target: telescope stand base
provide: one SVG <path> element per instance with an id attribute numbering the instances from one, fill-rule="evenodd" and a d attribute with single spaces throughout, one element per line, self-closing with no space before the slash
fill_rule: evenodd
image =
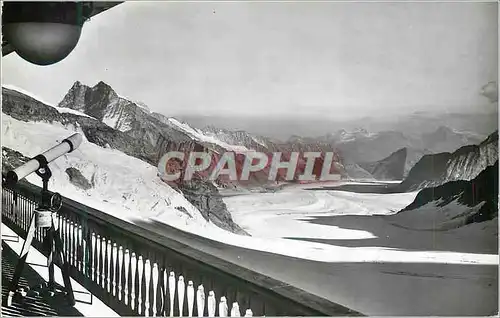
<path id="1" fill-rule="evenodd" d="M 67 303 L 71 306 L 75 306 L 75 301 L 69 273 L 69 265 L 66 261 L 62 249 L 62 242 L 59 235 L 59 229 L 55 230 L 54 220 L 52 220 L 52 224 L 47 234 L 47 237 L 49 241 L 49 255 L 48 259 L 49 275 L 49 282 L 42 286 L 38 286 L 39 288 L 30 289 L 30 291 L 36 294 L 53 297 L 61 295 L 65 296 Z M 18 287 L 19 281 L 33 240 L 36 228 L 35 221 L 35 214 L 33 214 L 27 236 L 21 251 L 10 286 L 6 302 L 7 306 L 11 306 L 12 302 L 15 297 L 22 297 L 26 296 L 28 292 L 21 288 L 19 290 Z M 54 246 L 55 248 L 55 255 L 58 255 L 62 264 L 61 270 L 64 283 L 64 290 L 57 290 L 54 278 Z"/>

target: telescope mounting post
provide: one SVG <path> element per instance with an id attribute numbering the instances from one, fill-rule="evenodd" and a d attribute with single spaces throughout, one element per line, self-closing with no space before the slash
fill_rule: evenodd
<path id="1" fill-rule="evenodd" d="M 57 193 L 51 195 L 48 189 L 48 184 L 52 174 L 47 161 L 43 155 L 39 155 L 33 158 L 39 162 L 40 166 L 36 174 L 42 178 L 43 186 L 41 192 L 41 201 L 35 210 L 31 219 L 26 239 L 23 245 L 17 265 L 10 285 L 7 302 L 8 307 L 12 304 L 12 299 L 16 293 L 21 275 L 37 228 L 47 228 L 47 232 L 45 240 L 48 247 L 48 258 L 47 260 L 49 272 L 49 280 L 47 286 L 48 291 L 42 290 L 52 296 L 56 295 L 56 287 L 54 275 L 54 256 L 59 256 L 62 265 L 61 270 L 64 283 L 65 295 L 69 305 L 74 306 L 75 300 L 69 273 L 70 271 L 69 265 L 62 250 L 63 246 L 56 217 L 57 211 L 61 208 L 62 202 L 61 196 Z"/>

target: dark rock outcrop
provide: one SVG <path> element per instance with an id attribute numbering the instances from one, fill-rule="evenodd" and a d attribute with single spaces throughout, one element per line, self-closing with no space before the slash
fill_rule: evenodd
<path id="1" fill-rule="evenodd" d="M 411 170 L 406 178 L 399 186 L 399 191 L 412 191 L 443 184 L 449 181 L 462 180 L 470 180 L 474 178 L 487 167 L 495 163 L 498 159 L 498 131 L 495 131 L 485 140 L 478 145 L 470 145 L 462 147 L 452 153 L 445 152 L 431 155 L 425 155 Z"/>
<path id="2" fill-rule="evenodd" d="M 92 188 L 92 184 L 86 179 L 78 169 L 71 167 L 65 170 L 65 171 L 69 178 L 70 183 L 71 183 L 77 187 L 84 190 L 87 190 Z"/>
<path id="3" fill-rule="evenodd" d="M 226 206 L 216 187 L 212 184 L 199 179 L 194 179 L 177 184 L 178 188 L 188 200 L 192 204 L 198 209 L 206 220 L 209 220 L 218 226 L 234 233 L 248 235 L 245 231 L 240 228 L 233 220 L 231 215 L 228 211 Z"/>
<path id="4" fill-rule="evenodd" d="M 457 181 L 451 181 L 438 186 L 424 189 L 420 191 L 413 202 L 404 209 L 397 213 L 408 213 L 429 203 L 439 201 L 438 207 L 443 207 L 456 200 L 459 203 L 470 207 L 474 207 L 482 204 L 479 210 L 474 214 L 465 216 L 464 224 L 491 220 L 498 216 L 498 159 L 494 165 L 489 166 L 473 179 L 468 181 L 463 180 Z"/>
<path id="5" fill-rule="evenodd" d="M 388 157 L 376 162 L 368 163 L 360 163 L 359 165 L 371 174 L 375 179 L 380 180 L 402 180 L 403 178 L 406 160 L 407 154 L 407 148 L 402 148 L 388 156 Z"/>

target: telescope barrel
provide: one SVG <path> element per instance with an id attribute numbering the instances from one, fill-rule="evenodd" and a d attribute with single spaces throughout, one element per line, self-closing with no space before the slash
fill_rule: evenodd
<path id="1" fill-rule="evenodd" d="M 16 183 L 30 174 L 36 171 L 43 165 L 43 161 L 49 163 L 54 160 L 67 153 L 69 153 L 79 147 L 82 141 L 82 136 L 78 133 L 76 133 L 71 136 L 65 139 L 59 144 L 53 147 L 40 155 L 39 155 L 17 168 L 8 172 L 5 180 L 7 184 L 14 184 Z"/>

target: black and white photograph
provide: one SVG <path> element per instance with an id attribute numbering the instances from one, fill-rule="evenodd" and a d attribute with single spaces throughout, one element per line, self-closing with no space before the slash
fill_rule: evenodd
<path id="1" fill-rule="evenodd" d="M 372 316 L 497 316 L 499 299 L 498 184 L 498 1 L 167 1 L 86 2 L 2 1 L 1 122 L 2 168 L 1 280 L 2 294 L 1 316 L 175 317 Z"/>

